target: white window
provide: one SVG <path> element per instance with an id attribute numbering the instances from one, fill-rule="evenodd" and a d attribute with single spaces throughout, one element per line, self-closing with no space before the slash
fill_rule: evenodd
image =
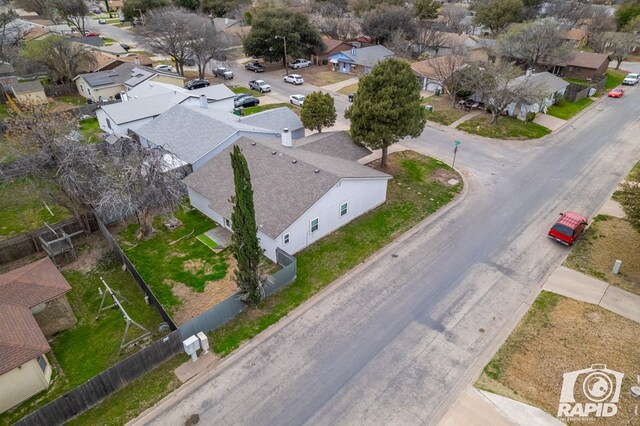
<path id="1" fill-rule="evenodd" d="M 289 244 L 290 240 L 290 234 L 288 233 L 286 234 L 284 234 L 283 239 L 283 244 L 285 245 Z"/>
<path id="2" fill-rule="evenodd" d="M 317 217 L 310 222 L 310 229 L 312 233 L 318 230 L 319 226 L 319 220 Z"/>
<path id="3" fill-rule="evenodd" d="M 342 217 L 346 215 L 348 211 L 348 203 L 344 203 L 340 205 L 340 217 Z"/>
<path id="4" fill-rule="evenodd" d="M 42 355 L 37 358 L 37 361 L 42 371 L 44 372 L 46 371 L 47 363 L 43 355 Z"/>

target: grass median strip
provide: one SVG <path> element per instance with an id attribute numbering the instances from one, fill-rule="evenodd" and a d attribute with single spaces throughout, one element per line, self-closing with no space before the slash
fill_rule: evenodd
<path id="1" fill-rule="evenodd" d="M 514 139 L 519 140 L 540 138 L 550 133 L 550 130 L 542 126 L 532 122 L 526 122 L 515 118 L 504 116 L 499 117 L 496 125 L 490 123 L 492 117 L 488 114 L 482 114 L 460 124 L 457 129 L 470 133 L 486 137 L 500 139 Z"/>
<path id="2" fill-rule="evenodd" d="M 562 99 L 558 100 L 556 104 L 550 106 L 547 111 L 547 114 L 554 116 L 561 119 L 567 120 L 571 118 L 588 106 L 593 103 L 593 100 L 589 98 L 584 98 L 576 102 L 572 102 Z"/>

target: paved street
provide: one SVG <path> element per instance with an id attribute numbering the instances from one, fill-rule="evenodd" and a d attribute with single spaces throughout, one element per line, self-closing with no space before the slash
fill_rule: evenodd
<path id="1" fill-rule="evenodd" d="M 98 24 L 97 20 L 86 17 L 85 20 L 85 29 L 88 31 L 93 31 L 98 32 L 101 36 L 114 39 L 121 43 L 127 44 L 131 46 L 137 46 L 136 36 L 131 31 L 108 24 Z M 114 17 L 118 17 L 115 14 Z"/>
<path id="2" fill-rule="evenodd" d="M 463 134 L 451 129 L 426 128 L 420 139 L 404 141 L 404 145 L 449 162 L 454 139 L 463 141 L 455 163 L 464 175 L 468 186 L 465 199 L 433 221 L 425 223 L 381 252 L 377 258 L 356 270 L 287 319 L 257 345 L 250 345 L 226 359 L 219 368 L 183 387 L 137 422 L 170 425 L 180 424 L 196 413 L 202 424 L 415 424 L 436 423 L 453 389 L 467 384 L 483 365 L 475 361 L 488 349 L 493 350 L 504 324 L 512 324 L 524 312 L 546 278 L 569 251 L 546 238 L 546 231 L 559 212 L 568 209 L 593 215 L 640 155 L 638 143 L 640 104 L 640 88 L 631 88 L 622 99 L 603 99 L 579 119 L 563 127 L 558 133 L 539 141 L 494 141 Z"/>

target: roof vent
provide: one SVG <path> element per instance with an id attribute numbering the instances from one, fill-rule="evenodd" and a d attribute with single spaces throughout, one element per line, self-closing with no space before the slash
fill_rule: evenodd
<path id="1" fill-rule="evenodd" d="M 314 173 L 316 173 L 316 174 L 320 172 L 320 169 L 316 169 L 315 168 Z"/>
<path id="2" fill-rule="evenodd" d="M 296 164 L 297 162 L 297 160 L 295 159 L 291 161 L 293 162 L 291 163 Z"/>
<path id="3" fill-rule="evenodd" d="M 272 155 L 274 155 L 278 152 L 274 150 L 274 151 L 271 152 Z"/>

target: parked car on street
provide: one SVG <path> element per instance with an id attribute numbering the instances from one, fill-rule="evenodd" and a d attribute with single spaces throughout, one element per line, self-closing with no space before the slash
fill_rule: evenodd
<path id="1" fill-rule="evenodd" d="M 296 95 L 291 95 L 289 96 L 290 102 L 291 104 L 296 105 L 302 107 L 304 102 L 305 96 L 300 94 L 294 94 Z"/>
<path id="2" fill-rule="evenodd" d="M 271 91 L 271 86 L 263 80 L 252 80 L 248 82 L 250 88 L 257 91 L 258 91 L 262 93 L 269 92 Z"/>
<path id="3" fill-rule="evenodd" d="M 245 97 L 249 97 L 252 96 L 251 94 L 247 93 L 239 93 L 234 97 L 234 101 L 237 101 Z"/>
<path id="4" fill-rule="evenodd" d="M 159 71 L 172 72 L 172 67 L 169 65 L 161 64 L 156 66 L 155 65 L 155 69 Z"/>
<path id="5" fill-rule="evenodd" d="M 234 75 L 233 73 L 230 69 L 223 67 L 218 67 L 213 70 L 213 72 L 214 76 L 222 78 L 226 80 L 231 79 L 233 79 Z"/>
<path id="6" fill-rule="evenodd" d="M 296 85 L 300 85 L 304 83 L 304 80 L 302 76 L 297 74 L 291 74 L 284 77 L 284 82 L 290 83 Z"/>
<path id="7" fill-rule="evenodd" d="M 193 58 L 185 58 L 183 62 L 185 66 L 195 66 L 196 64 L 196 60 Z"/>
<path id="8" fill-rule="evenodd" d="M 627 75 L 624 79 L 622 83 L 624 85 L 633 85 L 637 84 L 640 80 L 640 74 L 634 73 L 632 73 Z"/>
<path id="9" fill-rule="evenodd" d="M 130 50 L 130 46 L 126 44 L 120 43 L 120 45 L 124 50 L 128 51 Z"/>
<path id="10" fill-rule="evenodd" d="M 190 81 L 183 86 L 189 90 L 197 89 L 209 86 L 210 82 L 206 80 L 202 79 L 195 79 L 191 81 Z"/>
<path id="11" fill-rule="evenodd" d="M 234 107 L 238 108 L 241 107 L 250 107 L 259 105 L 259 100 L 256 98 L 252 96 L 246 96 L 234 101 Z"/>
<path id="12" fill-rule="evenodd" d="M 548 237 L 562 244 L 569 246 L 575 243 L 575 242 L 583 233 L 587 226 L 588 222 L 587 218 L 577 213 L 566 211 L 568 212 L 561 213 L 558 219 L 548 232 Z"/>
<path id="13" fill-rule="evenodd" d="M 624 89 L 618 88 L 612 90 L 608 93 L 608 97 L 617 98 L 621 98 L 624 94 Z"/>
<path id="14" fill-rule="evenodd" d="M 90 31 L 85 31 L 85 36 L 88 37 L 92 37 L 96 36 L 96 37 L 100 35 L 99 33 Z"/>
<path id="15" fill-rule="evenodd" d="M 263 72 L 265 71 L 265 67 L 261 64 L 260 64 L 256 61 L 253 62 L 245 64 L 245 69 L 251 71 L 258 73 Z"/>
<path id="16" fill-rule="evenodd" d="M 98 22 L 100 24 L 105 24 L 107 23 L 106 20 L 102 19 L 99 19 Z"/>
<path id="17" fill-rule="evenodd" d="M 311 61 L 304 59 L 296 59 L 296 60 L 288 64 L 289 68 L 296 69 L 298 69 L 308 67 L 311 65 Z"/>

